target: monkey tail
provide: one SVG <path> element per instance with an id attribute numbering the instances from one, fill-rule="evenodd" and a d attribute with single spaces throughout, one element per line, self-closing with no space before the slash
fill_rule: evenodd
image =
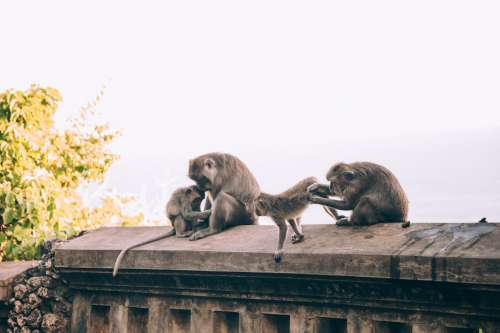
<path id="1" fill-rule="evenodd" d="M 322 207 L 326 213 L 330 216 L 335 219 L 334 215 L 324 206 L 322 206 Z"/>
<path id="2" fill-rule="evenodd" d="M 176 234 L 175 229 L 173 229 L 168 232 L 159 236 L 144 241 L 136 244 L 131 245 L 122 250 L 121 251 L 116 260 L 114 266 L 112 274 L 114 278 L 117 274 L 121 262 L 127 251 L 159 240 L 172 236 Z"/>

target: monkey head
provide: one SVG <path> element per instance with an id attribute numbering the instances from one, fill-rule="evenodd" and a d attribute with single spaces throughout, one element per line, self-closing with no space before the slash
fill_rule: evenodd
<path id="1" fill-rule="evenodd" d="M 216 160 L 208 155 L 204 155 L 189 161 L 189 168 L 188 177 L 194 180 L 201 191 L 208 191 L 213 189 L 213 186 L 216 181 L 216 177 L 218 173 L 219 166 L 216 162 Z"/>
<path id="2" fill-rule="evenodd" d="M 265 216 L 267 215 L 269 210 L 266 200 L 261 197 L 259 197 L 256 202 L 256 215 L 259 216 Z"/>
<path id="3" fill-rule="evenodd" d="M 344 197 L 352 195 L 359 193 L 361 189 L 366 188 L 366 184 L 367 180 L 364 173 L 362 171 L 355 168 L 351 165 L 347 163 L 337 163 L 328 170 L 326 177 L 330 184 L 330 189 L 333 194 L 337 196 Z"/>
<path id="4" fill-rule="evenodd" d="M 200 211 L 201 203 L 205 197 L 204 192 L 199 189 L 196 185 L 185 187 L 181 187 L 175 190 L 172 194 L 166 206 L 166 214 L 168 218 L 172 221 L 178 216 L 187 211 Z"/>
<path id="5" fill-rule="evenodd" d="M 184 194 L 182 198 L 183 198 L 185 207 L 187 207 L 191 206 L 192 211 L 200 211 L 201 203 L 205 197 L 205 193 L 201 190 L 195 185 L 191 185 L 193 186 L 185 187 L 184 190 Z"/>

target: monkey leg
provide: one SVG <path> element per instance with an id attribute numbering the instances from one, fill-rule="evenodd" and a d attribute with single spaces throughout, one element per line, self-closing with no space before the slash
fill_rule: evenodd
<path id="1" fill-rule="evenodd" d="M 300 225 L 300 218 L 295 218 L 297 219 L 289 219 L 288 222 L 292 228 L 294 232 L 294 235 L 292 235 L 291 240 L 293 244 L 301 242 L 304 240 L 304 235 L 302 232 Z"/>
<path id="2" fill-rule="evenodd" d="M 369 197 L 362 197 L 359 202 L 354 209 L 351 216 L 350 221 L 353 225 L 370 225 L 375 224 L 381 221 L 380 217 L 376 208 L 372 203 Z"/>
<path id="3" fill-rule="evenodd" d="M 249 219 L 249 217 L 245 210 L 245 208 L 237 199 L 226 193 L 222 192 L 214 199 L 209 220 L 208 227 L 204 229 L 196 231 L 190 238 L 190 240 L 197 240 L 220 232 L 228 226 L 240 224 Z"/>
<path id="4" fill-rule="evenodd" d="M 189 222 L 180 215 L 178 215 L 175 219 L 173 224 L 176 237 L 186 237 L 190 236 L 187 234 L 192 233 L 192 230 L 191 223 Z"/>
<path id="5" fill-rule="evenodd" d="M 274 259 L 277 263 L 281 262 L 283 253 L 283 247 L 286 236 L 287 230 L 287 225 L 285 220 L 281 219 L 273 219 L 279 229 L 279 236 L 278 245 L 276 250 L 274 254 Z"/>

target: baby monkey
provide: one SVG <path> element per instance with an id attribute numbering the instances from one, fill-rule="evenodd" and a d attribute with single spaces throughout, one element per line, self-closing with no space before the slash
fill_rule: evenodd
<path id="1" fill-rule="evenodd" d="M 210 215 L 211 211 L 207 210 L 200 212 L 200 207 L 205 195 L 196 185 L 186 187 L 181 187 L 173 192 L 166 206 L 166 214 L 172 224 L 172 229 L 165 233 L 152 238 L 127 247 L 121 251 L 115 262 L 113 273 L 114 278 L 117 273 L 122 260 L 128 250 L 166 238 L 171 236 L 182 237 L 188 237 L 193 234 L 197 226 L 202 223 L 207 221 Z"/>
<path id="2" fill-rule="evenodd" d="M 210 215 L 211 211 L 207 210 L 200 212 L 200 207 L 205 195 L 203 191 L 195 185 L 187 187 L 181 187 L 173 192 L 170 199 L 167 203 L 166 208 L 166 214 L 169 220 L 171 221 L 173 228 L 166 237 L 176 235 L 176 237 L 188 237 L 192 235 L 199 224 L 207 221 Z"/>
<path id="3" fill-rule="evenodd" d="M 284 240 L 285 240 L 287 231 L 287 221 L 293 229 L 294 234 L 291 239 L 292 243 L 298 243 L 304 241 L 304 235 L 300 225 L 302 214 L 309 205 L 311 195 L 306 189 L 319 181 L 313 177 L 309 177 L 301 181 L 286 191 L 276 195 L 272 195 L 267 193 L 261 192 L 256 204 L 256 212 L 258 216 L 268 216 L 274 221 L 279 228 L 279 237 L 277 249 L 274 254 L 274 260 L 279 263 L 282 259 Z M 336 210 L 332 209 L 329 211 L 337 217 Z"/>

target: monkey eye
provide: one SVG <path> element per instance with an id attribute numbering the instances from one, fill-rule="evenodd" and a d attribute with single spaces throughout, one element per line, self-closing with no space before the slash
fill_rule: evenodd
<path id="1" fill-rule="evenodd" d="M 206 167 L 209 169 L 210 169 L 214 166 L 215 162 L 211 159 L 207 159 L 205 162 Z"/>
<path id="2" fill-rule="evenodd" d="M 353 180 L 355 176 L 354 172 L 350 171 L 346 171 L 342 173 L 343 178 L 347 180 L 348 181 L 349 181 Z"/>
<path id="3" fill-rule="evenodd" d="M 190 188 L 189 187 L 186 191 L 186 195 L 187 193 L 188 195 L 192 193 L 192 189 Z"/>

